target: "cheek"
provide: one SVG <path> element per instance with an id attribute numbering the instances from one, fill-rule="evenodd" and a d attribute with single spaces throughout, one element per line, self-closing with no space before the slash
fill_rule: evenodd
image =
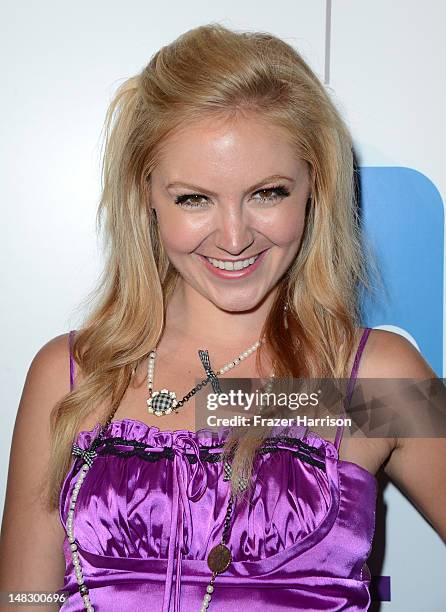
<path id="1" fill-rule="evenodd" d="M 175 214 L 175 212 L 159 216 L 158 221 L 159 233 L 165 249 L 168 252 L 181 254 L 193 252 L 205 238 L 207 234 L 207 225 L 198 219 L 189 218 L 184 215 Z"/>
<path id="2" fill-rule="evenodd" d="M 286 214 L 281 214 L 274 218 L 270 219 L 263 232 L 275 245 L 284 247 L 296 245 L 295 244 L 300 242 L 304 230 L 305 220 L 304 215 L 300 213 L 300 211 L 291 210 Z"/>

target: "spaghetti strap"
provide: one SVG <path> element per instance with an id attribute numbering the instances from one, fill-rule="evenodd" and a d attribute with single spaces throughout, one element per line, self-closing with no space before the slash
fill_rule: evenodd
<path id="1" fill-rule="evenodd" d="M 75 363 L 73 358 L 72 349 L 74 339 L 75 331 L 76 330 L 71 330 L 69 333 L 69 348 L 70 370 L 70 391 L 72 391 L 74 387 L 74 381 Z"/>
<path id="2" fill-rule="evenodd" d="M 344 412 L 342 416 L 345 416 L 345 413 L 349 406 L 351 401 L 359 367 L 360 360 L 366 343 L 372 328 L 366 327 L 363 332 L 356 353 L 352 369 L 347 388 L 346 397 L 344 401 Z M 344 428 L 343 424 L 337 427 L 336 435 L 334 445 L 337 451 L 339 451 L 340 444 L 342 439 Z"/>

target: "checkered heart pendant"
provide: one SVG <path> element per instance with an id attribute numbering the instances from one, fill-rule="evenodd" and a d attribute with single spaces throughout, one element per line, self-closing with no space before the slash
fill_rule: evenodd
<path id="1" fill-rule="evenodd" d="M 147 400 L 148 412 L 157 416 L 162 416 L 167 415 L 173 412 L 177 405 L 176 395 L 175 392 L 168 391 L 167 389 L 161 389 L 160 391 L 156 391 L 152 392 L 151 397 Z"/>

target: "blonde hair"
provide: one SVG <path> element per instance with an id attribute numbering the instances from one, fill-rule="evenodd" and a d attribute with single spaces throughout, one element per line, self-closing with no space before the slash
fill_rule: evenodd
<path id="1" fill-rule="evenodd" d="M 93 297 L 95 305 L 76 335 L 72 353 L 83 377 L 82 383 L 55 406 L 52 415 L 53 444 L 48 487 L 50 508 L 56 508 L 61 484 L 69 467 L 71 446 L 81 421 L 106 399 L 114 412 L 128 387 L 132 371 L 147 356 L 162 334 L 166 306 L 178 275 L 167 258 L 149 204 L 149 178 L 164 140 L 183 124 L 206 117 L 232 118 L 241 112 L 252 112 L 287 131 L 300 156 L 311 168 L 311 196 L 300 250 L 282 282 L 262 330 L 278 377 L 345 377 L 360 320 L 358 293 L 360 286 L 370 289 L 362 246 L 355 194 L 352 144 L 350 134 L 328 93 L 299 53 L 289 44 L 266 32 L 234 32 L 217 23 L 193 28 L 156 52 L 142 72 L 126 80 L 119 88 L 107 111 L 102 174 L 102 193 L 97 216 L 98 227 L 104 228 L 106 263 Z M 240 478 L 250 474 L 256 450 L 266 434 L 262 432 L 241 444 L 230 435 L 223 451 L 233 454 L 232 483 L 235 491 Z M 286 304 L 288 309 L 287 328 L 282 311 Z M 262 347 L 255 357 L 259 367 Z"/>

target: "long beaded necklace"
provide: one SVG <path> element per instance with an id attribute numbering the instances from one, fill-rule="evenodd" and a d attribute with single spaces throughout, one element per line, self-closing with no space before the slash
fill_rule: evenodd
<path id="1" fill-rule="evenodd" d="M 153 379 L 156 351 L 151 351 L 149 358 L 147 384 L 150 396 L 147 402 L 149 412 L 159 416 L 175 411 L 210 381 L 215 392 L 221 392 L 217 376 L 226 372 L 235 367 L 258 348 L 264 339 L 260 339 L 235 359 L 224 366 L 214 373 L 211 367 L 207 350 L 198 350 L 199 356 L 207 375 L 201 382 L 184 396 L 181 400 L 177 401 L 175 393 L 165 389 L 153 392 Z M 79 591 L 88 612 L 93 612 L 94 608 L 89 598 L 89 590 L 84 579 L 74 532 L 74 516 L 76 501 L 87 472 L 91 468 L 94 459 L 97 455 L 96 449 L 99 445 L 118 407 L 117 404 L 88 449 L 82 449 L 75 442 L 72 446 L 72 455 L 82 457 L 84 462 L 80 470 L 70 499 L 68 515 L 66 523 L 66 531 Z M 216 576 L 228 568 L 232 560 L 232 554 L 227 545 L 229 531 L 234 505 L 234 498 L 236 491 L 232 490 L 229 498 L 225 516 L 221 542 L 212 548 L 207 557 L 207 562 L 212 574 L 209 582 L 199 612 L 207 611 L 211 600 Z M 231 464 L 225 461 L 224 468 L 224 480 L 228 481 L 231 477 Z M 237 490 L 241 492 L 246 488 L 248 483 L 244 480 L 240 480 L 237 484 Z M 272 373 L 267 387 L 271 386 L 274 373 Z"/>

